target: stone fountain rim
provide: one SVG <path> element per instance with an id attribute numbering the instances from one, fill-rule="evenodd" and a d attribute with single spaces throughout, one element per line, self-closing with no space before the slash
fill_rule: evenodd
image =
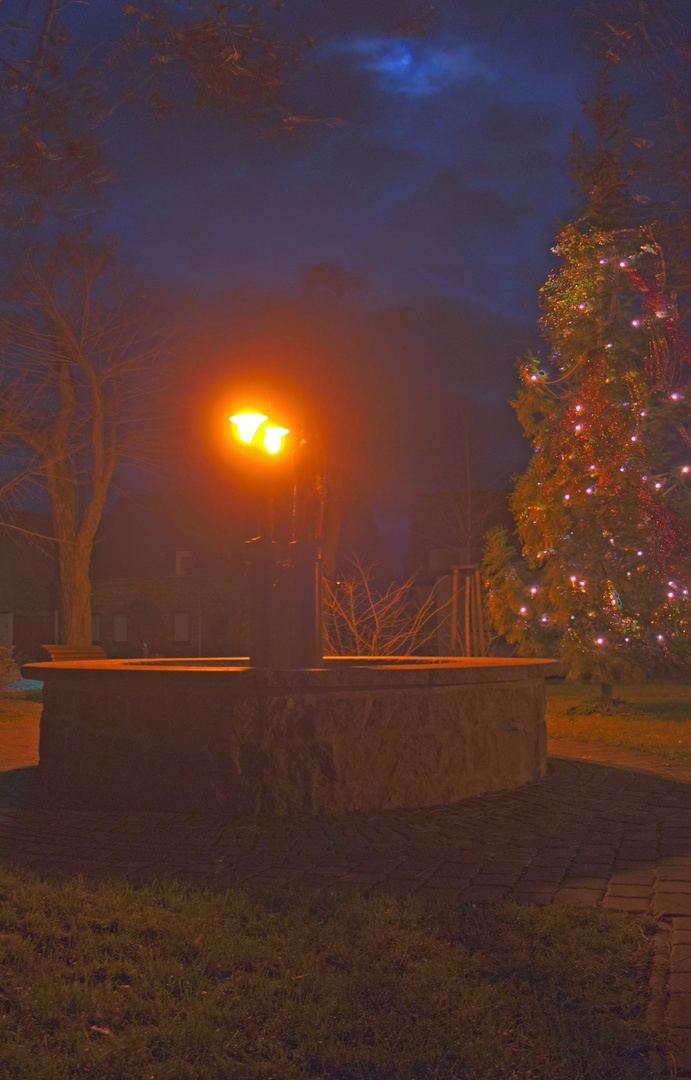
<path id="1" fill-rule="evenodd" d="M 173 685 L 181 689 L 190 683 L 236 692 L 270 690 L 338 690 L 419 686 L 500 683 L 542 679 L 556 661 L 544 658 L 385 657 L 325 657 L 325 667 L 308 669 L 263 669 L 250 667 L 246 657 L 226 657 L 139 659 L 40 662 L 21 666 L 22 677 L 58 684 L 80 685 L 90 690 L 98 685 L 112 689 L 114 681 L 124 689 L 123 683 L 153 690 Z"/>

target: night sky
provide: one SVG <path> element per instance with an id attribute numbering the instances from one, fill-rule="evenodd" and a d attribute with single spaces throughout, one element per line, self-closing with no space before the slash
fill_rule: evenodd
<path id="1" fill-rule="evenodd" d="M 293 138 L 263 138 L 212 114 L 168 122 L 120 120 L 110 132 L 108 145 L 117 173 L 103 225 L 117 235 L 122 250 L 195 324 L 184 360 L 190 416 L 203 417 L 203 403 L 241 373 L 310 387 L 332 427 L 335 455 L 352 462 L 347 481 L 353 493 L 371 496 L 383 533 L 399 561 L 404 552 L 413 497 L 417 492 L 453 490 L 465 483 L 468 455 L 475 485 L 505 486 L 527 460 L 528 449 L 508 400 L 516 393 L 514 359 L 529 346 L 537 346 L 537 293 L 551 267 L 555 228 L 574 206 L 567 172 L 571 129 L 582 121 L 578 96 L 590 93 L 597 68 L 589 47 L 592 26 L 572 0 L 439 0 L 430 32 L 414 37 L 389 33 L 409 8 L 386 0 L 292 0 L 282 24 L 315 37 L 304 77 L 293 90 L 296 112 L 339 121 L 334 126 L 308 125 Z M 179 458 L 188 461 L 188 478 L 201 465 L 191 444 Z"/>

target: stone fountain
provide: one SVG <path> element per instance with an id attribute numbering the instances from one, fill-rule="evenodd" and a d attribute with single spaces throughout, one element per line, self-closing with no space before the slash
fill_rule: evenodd
<path id="1" fill-rule="evenodd" d="M 44 699 L 39 748 L 39 790 L 43 804 L 64 807 L 167 811 L 215 811 L 239 817 L 329 814 L 445 804 L 486 792 L 514 788 L 544 776 L 546 761 L 544 676 L 551 660 L 439 657 L 418 658 L 331 658 L 320 669 L 263 669 L 249 666 L 247 658 L 168 660 L 107 660 L 24 664 L 22 676 L 44 681 Z"/>
<path id="2" fill-rule="evenodd" d="M 323 536 L 325 479 L 319 438 L 303 429 L 292 436 L 289 423 L 267 411 L 231 415 L 258 488 L 265 486 L 262 534 L 247 545 L 250 574 L 250 657 L 167 660 L 94 660 L 27 664 L 21 668 L 24 677 L 44 681 L 44 699 L 39 746 L 39 789 L 43 803 L 66 807 L 167 811 L 217 811 L 240 817 L 330 814 L 446 804 L 489 791 L 511 789 L 543 776 L 546 764 L 544 675 L 551 660 L 441 657 L 326 657 L 322 656 L 320 551 Z M 275 533 L 270 492 L 282 485 L 293 492 L 292 520 L 282 536 Z M 283 448 L 290 453 L 290 476 L 279 460 Z"/>

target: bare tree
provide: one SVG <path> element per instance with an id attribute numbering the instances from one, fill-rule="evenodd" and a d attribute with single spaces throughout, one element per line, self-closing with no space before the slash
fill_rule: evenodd
<path id="1" fill-rule="evenodd" d="M 59 558 L 63 644 L 83 645 L 91 643 L 89 566 L 94 539 L 117 465 L 127 462 L 141 463 L 151 453 L 154 435 L 154 399 L 151 387 L 164 346 L 159 334 L 147 326 L 140 298 L 127 296 L 118 284 L 113 264 L 113 244 L 93 241 L 86 233 L 69 239 L 64 237 L 23 254 L 13 268 L 6 291 L 0 299 L 0 454 L 9 472 L 2 490 L 17 499 L 43 491 L 49 499 Z"/>
<path id="2" fill-rule="evenodd" d="M 35 0 L 7 0 L 0 17 L 0 220 L 7 224 L 43 221 L 48 213 L 83 213 L 86 202 L 96 197 L 110 177 L 113 166 L 104 150 L 110 120 L 124 108 L 145 109 L 156 118 L 175 116 L 188 109 L 221 111 L 235 122 L 275 131 L 292 131 L 308 123 L 322 123 L 314 117 L 294 114 L 287 93 L 311 44 L 308 38 L 277 32 L 278 5 L 264 4 L 262 8 L 235 0 L 142 0 L 137 4 L 114 5 L 104 21 L 97 4 Z"/>
<path id="3" fill-rule="evenodd" d="M 424 600 L 420 598 L 412 578 L 402 583 L 392 583 L 384 593 L 378 592 L 373 584 L 374 565 L 365 567 L 355 558 L 352 573 L 335 581 L 324 580 L 324 626 L 326 653 L 333 655 L 370 656 L 386 656 L 419 654 L 424 647 L 436 637 L 439 614 L 433 590 Z"/>

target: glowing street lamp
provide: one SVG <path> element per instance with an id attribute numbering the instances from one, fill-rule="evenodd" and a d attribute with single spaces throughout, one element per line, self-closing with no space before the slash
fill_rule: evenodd
<path id="1" fill-rule="evenodd" d="M 270 454 L 275 454 L 281 450 L 283 436 L 290 433 L 289 429 L 277 426 L 268 426 L 264 428 L 263 445 Z"/>
<path id="2" fill-rule="evenodd" d="M 228 419 L 237 426 L 237 434 L 240 440 L 246 443 L 251 443 L 257 431 L 263 422 L 269 418 L 266 415 L 252 412 L 238 413 Z"/>
<path id="3" fill-rule="evenodd" d="M 275 425 L 264 425 L 268 418 L 265 414 L 250 412 L 242 412 L 228 418 L 237 427 L 237 437 L 246 444 L 252 444 L 258 432 L 263 431 L 262 444 L 267 452 L 272 455 L 278 453 L 282 448 L 282 441 L 284 436 L 290 434 L 290 429 Z"/>
<path id="4" fill-rule="evenodd" d="M 287 551 L 273 539 L 272 512 L 266 517 L 267 533 L 248 541 L 250 573 L 250 664 L 254 667 L 323 667 L 321 560 L 324 480 L 316 441 L 312 439 L 306 440 L 301 433 L 291 452 L 293 500 L 292 538 Z M 290 447 L 284 440 L 292 431 L 271 421 L 266 414 L 248 411 L 235 414 L 228 419 L 235 425 L 237 438 L 258 454 L 277 455 Z M 315 514 L 315 492 L 318 506 Z"/>

